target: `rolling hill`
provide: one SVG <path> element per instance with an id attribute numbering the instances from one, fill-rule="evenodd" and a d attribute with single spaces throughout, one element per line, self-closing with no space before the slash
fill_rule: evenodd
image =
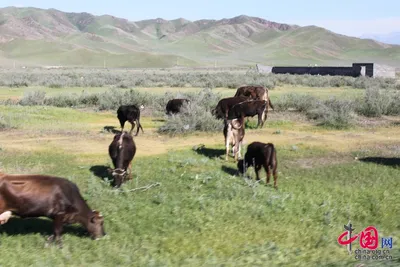
<path id="1" fill-rule="evenodd" d="M 390 44 L 395 44 L 400 45 L 400 32 L 390 32 L 392 33 L 384 34 L 365 34 L 361 36 L 360 37 L 360 38 L 367 39 L 373 39 L 382 42 Z"/>
<path id="2" fill-rule="evenodd" d="M 58 65 L 102 67 L 105 62 L 108 67 L 172 67 L 176 65 L 183 66 L 208 66 L 216 63 L 220 66 L 246 65 L 258 63 L 266 65 L 301 64 L 348 64 L 353 62 L 369 61 L 398 66 L 400 61 L 400 46 L 386 44 L 375 41 L 340 35 L 316 26 L 301 27 L 294 25 L 273 22 L 259 18 L 241 15 L 230 19 L 189 21 L 183 18 L 172 20 L 166 20 L 159 18 L 134 22 L 108 15 L 96 16 L 86 13 L 68 13 L 53 9 L 24 8 L 8 7 L 0 9 L 0 65 L 8 65 L 14 63 L 30 65 Z"/>

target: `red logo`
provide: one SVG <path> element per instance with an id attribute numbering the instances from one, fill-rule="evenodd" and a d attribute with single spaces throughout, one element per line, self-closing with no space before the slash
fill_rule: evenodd
<path id="1" fill-rule="evenodd" d="M 343 232 L 338 238 L 338 243 L 341 245 L 348 245 L 355 241 L 357 238 L 361 238 L 359 240 L 360 247 L 368 249 L 371 250 L 375 250 L 378 246 L 378 232 L 376 228 L 372 226 L 365 228 L 362 232 L 351 237 L 351 232 L 355 229 L 351 229 L 351 225 L 349 230 L 346 226 L 345 229 L 348 231 Z M 343 238 L 347 237 L 345 236 L 350 236 L 347 240 Z"/>

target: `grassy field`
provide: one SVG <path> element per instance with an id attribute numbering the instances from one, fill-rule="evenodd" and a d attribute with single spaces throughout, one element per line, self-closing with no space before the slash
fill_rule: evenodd
<path id="1" fill-rule="evenodd" d="M 224 159 L 223 133 L 199 133 L 173 137 L 159 134 L 156 129 L 165 122 L 163 117 L 141 117 L 144 133 L 135 138 L 137 153 L 133 161 L 133 180 L 123 185 L 120 193 L 110 187 L 105 169 L 112 164 L 106 151 L 113 138 L 112 127 L 120 128 L 114 111 L 95 111 L 91 109 L 76 109 L 45 106 L 32 106 L 0 105 L 0 113 L 7 117 L 13 127 L 0 132 L 0 170 L 11 173 L 38 173 L 55 175 L 68 178 L 77 184 L 91 207 L 104 213 L 107 238 L 96 242 L 90 240 L 79 226 L 65 226 L 62 249 L 44 247 L 45 237 L 51 234 L 51 221 L 43 218 L 22 220 L 16 217 L 0 227 L 0 266 L 66 266 L 319 266 L 356 266 L 358 262 L 337 242 L 337 238 L 343 231 L 343 226 L 350 219 L 357 233 L 369 225 L 377 227 L 380 237 L 393 237 L 392 261 L 376 261 L 362 262 L 367 266 L 398 266 L 400 262 L 400 250 L 397 243 L 400 233 L 399 179 L 400 153 L 399 117 L 366 118 L 364 123 L 345 130 L 331 130 L 319 127 L 307 120 L 303 114 L 288 112 L 271 112 L 264 129 L 246 129 L 245 146 L 253 141 L 272 142 L 277 146 L 279 178 L 277 190 L 265 184 L 265 178 L 256 184 L 253 168 L 248 170 L 251 180 L 236 175 L 236 166 L 231 157 L 227 163 Z M 334 95 L 345 98 L 362 96 L 363 90 L 347 88 L 319 88 L 279 86 L 270 91 L 272 98 L 294 91 L 324 98 Z M 29 87 L 16 89 L 0 88 L 1 99 L 21 97 L 26 90 L 43 89 L 50 95 L 85 90 L 100 92 L 107 88 L 47 88 Z M 161 94 L 166 90 L 190 92 L 199 88 L 137 88 L 145 92 L 150 91 Z M 128 190 L 159 182 L 160 186 L 141 192 Z M 234 89 L 217 88 L 222 95 L 234 95 Z M 201 149 L 192 149 L 202 144 L 206 146 Z M 353 250 L 361 247 L 356 243 Z"/>

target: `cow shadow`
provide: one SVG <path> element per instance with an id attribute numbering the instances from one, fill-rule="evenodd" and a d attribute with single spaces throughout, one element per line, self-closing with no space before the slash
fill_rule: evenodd
<path id="1" fill-rule="evenodd" d="M 39 233 L 43 236 L 49 236 L 53 234 L 53 221 L 49 219 L 45 218 L 27 218 L 11 217 L 7 223 L 0 226 L 0 234 L 4 233 L 10 236 L 22 235 L 26 235 L 35 233 Z M 87 232 L 83 227 L 79 225 L 74 224 L 72 225 L 64 225 L 63 228 L 62 234 L 71 234 L 77 236 L 89 236 Z"/>
<path id="2" fill-rule="evenodd" d="M 116 129 L 116 127 L 112 126 L 104 126 L 103 129 L 103 131 L 110 133 L 116 134 L 121 133 L 121 131 Z"/>
<path id="3" fill-rule="evenodd" d="M 223 149 L 217 149 L 201 147 L 197 149 L 193 149 L 194 151 L 200 155 L 207 156 L 205 157 L 211 158 L 220 157 L 224 155 L 225 154 L 225 150 Z"/>
<path id="4" fill-rule="evenodd" d="M 90 167 L 90 169 L 89 169 L 93 174 L 94 175 L 99 178 L 103 180 L 103 181 L 107 181 L 113 180 L 112 176 L 111 175 L 108 171 L 109 166 L 99 165 L 97 165 Z"/>
<path id="5" fill-rule="evenodd" d="M 238 175 L 238 170 L 234 168 L 225 166 L 221 166 L 221 170 L 230 175 L 235 176 L 233 175 Z"/>
<path id="6" fill-rule="evenodd" d="M 364 157 L 366 158 L 361 158 L 358 160 L 364 162 L 369 163 L 373 163 L 386 166 L 395 167 L 400 167 L 400 158 L 396 158 L 392 157 L 393 158 L 375 157 Z"/>

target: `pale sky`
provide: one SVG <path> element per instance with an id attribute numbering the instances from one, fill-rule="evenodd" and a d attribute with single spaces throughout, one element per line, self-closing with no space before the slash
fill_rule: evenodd
<path id="1" fill-rule="evenodd" d="M 359 36 L 366 33 L 373 34 L 381 34 L 400 31 L 400 0 L 383 0 L 379 1 L 367 0 L 339 0 L 335 1 L 307 0 L 244 0 L 199 0 L 195 1 L 183 0 L 115 0 L 111 1 L 75 0 L 56 1 L 52 0 L 0 0 L 0 7 L 13 6 L 23 7 L 54 8 L 62 11 L 73 12 L 87 12 L 96 15 L 102 15 L 107 14 L 133 21 L 156 18 L 173 19 L 182 17 L 190 20 L 207 19 L 217 19 L 228 18 L 240 15 L 245 15 L 259 17 L 276 22 L 294 24 L 302 26 L 311 25 L 317 25 L 342 34 L 353 36 Z"/>

